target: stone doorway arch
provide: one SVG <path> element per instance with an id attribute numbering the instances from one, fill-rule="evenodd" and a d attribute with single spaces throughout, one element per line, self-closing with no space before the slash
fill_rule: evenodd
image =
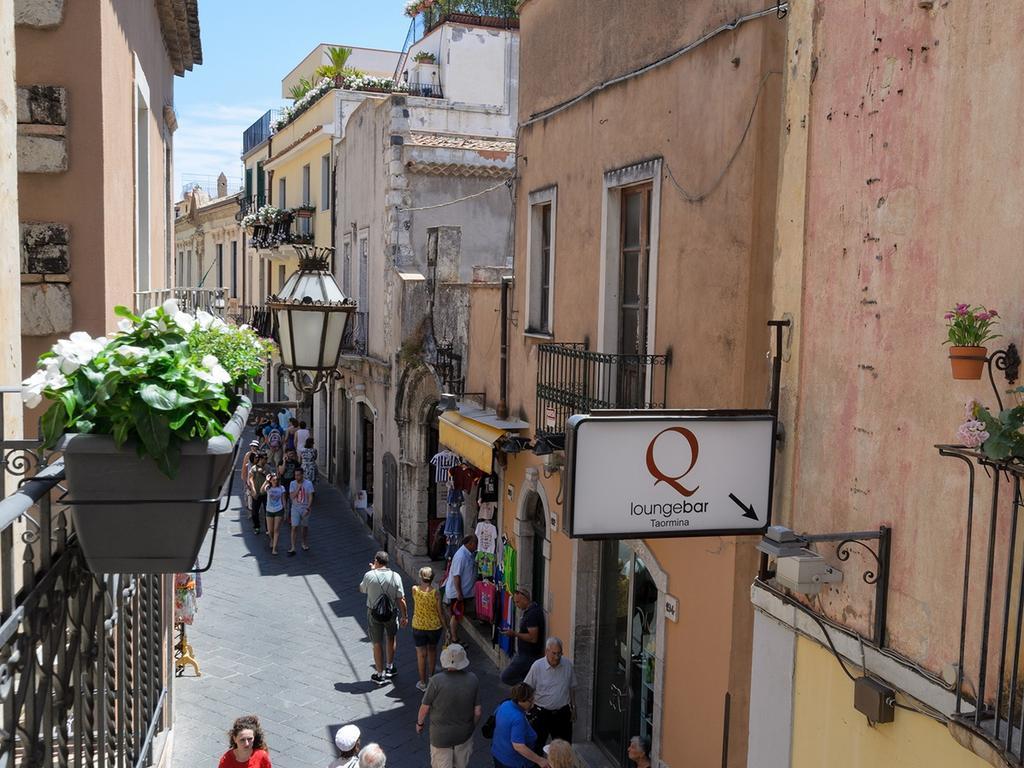
<path id="1" fill-rule="evenodd" d="M 434 487 L 431 481 L 433 467 L 429 464 L 431 447 L 435 441 L 431 439 L 436 433 L 437 415 L 436 406 L 440 398 L 440 389 L 434 372 L 424 363 L 407 366 L 400 376 L 396 400 L 395 415 L 399 436 L 397 544 L 400 550 L 413 555 L 426 555 L 428 550 L 429 516 L 429 495 Z"/>
<path id="2" fill-rule="evenodd" d="M 542 483 L 538 482 L 539 472 L 534 468 L 527 468 L 525 475 L 524 491 L 519 500 L 514 527 L 519 550 L 518 557 L 519 568 L 518 583 L 530 587 L 532 597 L 546 612 L 550 610 L 549 589 L 551 522 L 551 506 Z"/>

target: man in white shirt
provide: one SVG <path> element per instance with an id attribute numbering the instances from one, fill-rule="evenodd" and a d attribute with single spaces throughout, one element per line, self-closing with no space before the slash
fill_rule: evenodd
<path id="1" fill-rule="evenodd" d="M 306 441 L 311 435 L 310 431 L 307 427 L 307 423 L 304 421 L 299 421 L 299 424 L 295 434 L 295 447 L 296 451 L 300 451 L 306 447 Z"/>
<path id="2" fill-rule="evenodd" d="M 554 739 L 561 739 L 572 742 L 572 726 L 575 719 L 575 690 L 577 683 L 572 662 L 562 657 L 563 647 L 561 640 L 556 637 L 548 637 L 545 646 L 545 655 L 532 665 L 524 681 L 534 689 L 534 699 L 537 716 L 533 724 L 538 737 L 535 751 L 540 752 L 550 736 Z"/>

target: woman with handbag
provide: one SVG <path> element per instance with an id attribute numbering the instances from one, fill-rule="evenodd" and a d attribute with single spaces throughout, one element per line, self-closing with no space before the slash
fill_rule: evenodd
<path id="1" fill-rule="evenodd" d="M 495 768 L 531 768 L 534 764 L 540 768 L 549 768 L 548 760 L 544 756 L 536 754 L 531 747 L 536 743 L 537 735 L 525 714 L 533 707 L 534 691 L 532 687 L 524 682 L 512 687 L 510 699 L 500 704 L 494 714 L 494 727 L 491 751 Z"/>

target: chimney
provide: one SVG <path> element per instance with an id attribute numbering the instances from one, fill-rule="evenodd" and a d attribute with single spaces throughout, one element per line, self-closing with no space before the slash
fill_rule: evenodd
<path id="1" fill-rule="evenodd" d="M 217 198 L 225 197 L 227 194 L 227 179 L 224 173 L 222 171 L 217 179 Z"/>

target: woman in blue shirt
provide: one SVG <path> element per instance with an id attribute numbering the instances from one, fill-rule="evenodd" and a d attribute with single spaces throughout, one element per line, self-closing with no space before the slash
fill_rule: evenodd
<path id="1" fill-rule="evenodd" d="M 511 698 L 500 705 L 495 714 L 495 725 L 491 750 L 495 768 L 532 768 L 531 764 L 535 764 L 541 768 L 548 768 L 548 761 L 542 756 L 535 753 L 531 747 L 536 743 L 537 735 L 525 714 L 533 707 L 534 691 L 532 687 L 524 682 L 511 688 Z"/>
<path id="2" fill-rule="evenodd" d="M 271 555 L 278 555 L 277 548 L 281 520 L 284 514 L 284 503 L 285 489 L 280 483 L 279 476 L 269 473 L 263 490 L 266 495 L 266 509 L 267 531 L 271 541 Z"/>

